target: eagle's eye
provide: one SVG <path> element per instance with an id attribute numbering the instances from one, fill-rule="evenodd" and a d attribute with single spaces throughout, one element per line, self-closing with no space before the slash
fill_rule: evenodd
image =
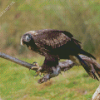
<path id="1" fill-rule="evenodd" d="M 26 38 L 26 40 L 28 43 L 31 39 L 31 35 L 26 35 L 25 40 Z"/>

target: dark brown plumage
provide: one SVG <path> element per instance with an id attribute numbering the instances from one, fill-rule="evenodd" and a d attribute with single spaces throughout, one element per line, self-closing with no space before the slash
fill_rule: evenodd
<path id="1" fill-rule="evenodd" d="M 86 64 L 87 62 L 88 67 L 87 69 L 87 66 L 84 66 L 86 70 L 89 75 L 90 76 L 95 79 L 96 77 L 95 78 L 91 72 L 92 70 L 93 72 L 93 73 L 98 75 L 99 78 L 100 76 L 100 64 L 95 61 L 97 60 L 93 60 L 95 59 L 82 55 L 78 55 L 85 61 Z M 70 69 L 76 65 L 73 61 L 69 60 L 65 60 L 67 61 L 59 62 L 59 66 L 61 66 L 62 71 L 66 71 Z"/>
<path id="2" fill-rule="evenodd" d="M 52 67 L 53 67 L 57 68 L 58 66 L 59 60 L 62 59 L 70 59 L 74 61 L 76 61 L 75 59 L 77 58 L 81 64 L 87 72 L 88 73 L 89 73 L 88 68 L 89 68 L 88 65 L 79 55 L 80 54 L 87 55 L 85 56 L 92 57 L 94 59 L 96 58 L 89 53 L 83 50 L 82 49 L 80 44 L 81 44 L 78 40 L 74 39 L 72 34 L 66 31 L 54 30 L 50 29 L 46 29 L 44 30 L 30 31 L 25 33 L 22 37 L 21 40 L 21 44 L 24 44 L 25 45 L 30 49 L 44 56 L 45 56 L 45 60 L 43 65 L 42 66 L 42 70 L 46 70 L 48 73 L 51 72 L 52 72 Z M 94 77 L 95 79 L 96 77 L 93 71 L 91 72 L 90 72 Z"/>

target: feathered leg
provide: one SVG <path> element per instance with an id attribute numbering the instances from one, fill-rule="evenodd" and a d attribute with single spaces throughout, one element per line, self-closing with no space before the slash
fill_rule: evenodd
<path id="1" fill-rule="evenodd" d="M 61 71 L 59 66 L 55 67 L 57 68 L 53 67 L 52 66 L 52 71 L 54 72 L 44 75 L 44 77 L 38 80 L 38 84 L 39 82 L 40 84 L 47 81 L 47 80 L 51 80 L 49 79 L 55 77 L 59 75 L 60 72 L 61 74 Z"/>

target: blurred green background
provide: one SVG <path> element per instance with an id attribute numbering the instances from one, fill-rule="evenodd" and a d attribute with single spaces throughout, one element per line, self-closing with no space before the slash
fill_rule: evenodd
<path id="1" fill-rule="evenodd" d="M 100 0 L 46 0 L 0 0 L 0 41 L 1 39 L 0 46 L 0 52 L 3 52 L 31 63 L 36 60 L 40 65 L 42 65 L 44 58 L 38 55 L 27 49 L 27 48 L 20 45 L 20 39 L 22 35 L 26 32 L 31 30 L 50 29 L 55 29 L 64 30 L 68 31 L 72 33 L 76 39 L 82 42 L 82 47 L 87 51 L 91 53 L 97 57 L 99 62 L 100 48 Z M 67 72 L 62 74 L 57 77 L 52 79 L 46 83 L 39 85 L 36 81 L 41 77 L 38 77 L 34 78 L 35 72 L 33 71 L 27 71 L 29 70 L 13 63 L 0 58 L 0 100 L 55 100 L 91 100 L 92 96 L 99 84 L 99 82 L 90 78 L 81 66 L 79 67 L 76 66 Z"/>
<path id="2" fill-rule="evenodd" d="M 20 39 L 22 35 L 26 32 L 31 30 L 50 29 L 54 29 L 65 30 L 71 32 L 74 36 L 77 39 L 82 42 L 82 47 L 87 51 L 97 56 L 100 54 L 100 9 L 100 1 L 98 0 L 50 0 L 13 0 L 3 1 L 5 0 L 0 0 L 0 15 L 2 15 L 0 18 L 0 38 L 2 42 L 0 44 L 0 51 L 13 55 L 22 55 L 27 56 L 31 55 L 32 52 L 28 52 L 30 51 L 24 47 L 20 46 Z M 7 8 L 8 6 L 8 10 Z"/>

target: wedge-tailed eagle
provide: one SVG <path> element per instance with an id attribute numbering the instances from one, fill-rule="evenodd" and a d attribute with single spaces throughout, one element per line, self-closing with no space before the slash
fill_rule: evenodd
<path id="1" fill-rule="evenodd" d="M 95 57 L 89 53 L 85 51 L 81 48 L 81 42 L 80 42 L 74 38 L 72 34 L 70 32 L 59 30 L 49 29 L 45 29 L 43 30 L 29 31 L 24 34 L 21 39 L 21 43 L 22 45 L 26 45 L 27 47 L 33 51 L 34 51 L 40 54 L 41 55 L 45 56 L 45 59 L 43 65 L 42 65 L 40 70 L 43 70 L 47 72 L 47 73 L 51 73 L 48 75 L 52 75 L 50 76 L 45 76 L 48 78 L 53 77 L 59 74 L 60 72 L 60 67 L 58 66 L 60 58 L 61 59 L 69 59 L 75 62 L 75 64 L 78 60 L 80 63 L 84 68 L 88 74 L 93 76 L 94 79 L 98 79 L 92 70 L 90 72 L 88 64 L 82 59 L 83 58 L 78 55 L 81 54 L 89 57 L 95 59 Z"/>

